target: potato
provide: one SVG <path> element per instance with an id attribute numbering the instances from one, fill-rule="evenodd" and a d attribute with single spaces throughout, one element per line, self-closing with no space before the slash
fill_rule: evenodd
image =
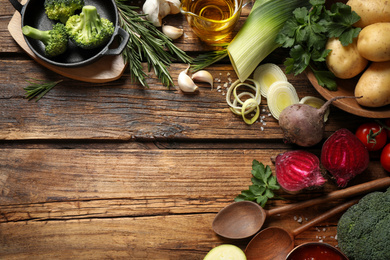
<path id="1" fill-rule="evenodd" d="M 390 22 L 388 23 L 377 23 L 367 26 L 361 30 L 358 37 L 357 48 L 361 56 L 371 61 L 379 62 L 386 61 L 390 61 Z"/>
<path id="2" fill-rule="evenodd" d="M 374 23 L 383 22 L 390 22 L 390 2 L 387 0 L 348 0 L 347 5 L 351 6 L 352 11 L 354 11 L 362 18 L 358 22 L 353 25 L 359 27 L 364 27 Z"/>
<path id="3" fill-rule="evenodd" d="M 361 96 L 363 97 L 356 100 L 360 105 L 368 107 L 379 107 L 384 106 L 390 103 L 390 61 L 385 62 L 373 62 L 362 75 L 359 80 L 355 88 L 355 97 L 359 97 Z"/>
<path id="4" fill-rule="evenodd" d="M 336 38 L 329 38 L 325 48 L 331 50 L 326 59 L 326 63 L 329 70 L 334 73 L 335 76 L 342 79 L 346 79 L 353 78 L 365 69 L 368 63 L 368 61 L 360 55 L 357 49 L 357 39 L 355 38 L 353 42 L 347 46 L 343 46 L 340 41 Z"/>

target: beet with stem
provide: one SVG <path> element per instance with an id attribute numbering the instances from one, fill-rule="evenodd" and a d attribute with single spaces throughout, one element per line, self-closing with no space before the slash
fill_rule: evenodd
<path id="1" fill-rule="evenodd" d="M 289 106 L 282 111 L 279 118 L 279 125 L 283 131 L 284 139 L 284 143 L 292 143 L 296 144 L 300 146 L 307 147 L 313 146 L 317 144 L 323 139 L 324 135 L 325 122 L 324 121 L 324 116 L 330 104 L 336 100 L 346 98 L 357 98 L 353 96 L 339 96 L 333 98 L 329 100 L 320 108 L 316 108 L 306 104 L 294 104 Z"/>

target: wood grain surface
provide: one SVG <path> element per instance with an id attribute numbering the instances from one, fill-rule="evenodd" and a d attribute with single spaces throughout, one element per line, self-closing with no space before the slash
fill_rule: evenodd
<path id="1" fill-rule="evenodd" d="M 270 116 L 266 100 L 262 100 L 261 108 L 264 121 L 248 126 L 241 119 L 230 112 L 225 100 L 223 84 L 237 78 L 228 60 L 224 60 L 208 68 L 215 79 L 214 89 L 200 82 L 200 92 L 195 95 L 185 95 L 175 88 L 166 89 L 151 71 L 148 79 L 149 89 L 131 81 L 128 70 L 116 81 L 101 83 L 90 83 L 67 78 L 37 63 L 15 42 L 7 27 L 15 11 L 7 0 L 0 0 L 0 259 L 202 259 L 209 250 L 220 244 L 229 243 L 245 248 L 249 240 L 232 241 L 218 236 L 211 230 L 211 224 L 217 212 L 232 202 L 237 195 L 251 184 L 251 163 L 255 159 L 273 168 L 271 157 L 286 151 L 299 148 L 283 142 L 278 122 Z M 292 230 L 340 202 L 331 203 L 268 218 L 265 226 L 281 226 Z M 336 234 L 337 216 L 299 235 L 296 239 L 296 245 L 311 241 L 322 241 L 337 246 Z M 324 138 L 343 127 L 354 131 L 359 124 L 370 119 L 352 115 L 333 106 L 326 126 Z M 193 57 L 213 48 L 203 44 L 192 34 L 181 15 L 166 18 L 166 22 L 183 27 L 186 34 L 175 43 Z M 324 188 L 291 195 L 279 190 L 276 194 L 284 198 L 269 201 L 267 209 L 320 196 L 338 188 L 329 177 Z M 38 102 L 26 100 L 24 88 L 30 78 L 63 81 Z M 353 185 L 388 175 L 380 166 L 377 155 L 373 154 L 367 170 L 349 184 Z M 294 77 L 288 74 L 288 79 L 297 89 L 300 98 L 309 95 L 320 97 L 304 75 Z M 286 53 L 282 50 L 278 50 L 263 61 L 276 63 L 282 67 Z M 168 69 L 176 82 L 179 72 L 186 68 L 185 64 L 176 62 Z M 307 150 L 320 155 L 320 144 Z M 144 1 L 128 3 L 138 5 Z M 245 20 L 245 11 L 240 24 Z M 222 91 L 217 91 L 220 84 Z"/>

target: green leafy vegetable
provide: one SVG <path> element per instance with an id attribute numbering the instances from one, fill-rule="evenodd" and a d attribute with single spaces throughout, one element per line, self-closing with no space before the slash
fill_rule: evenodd
<path id="1" fill-rule="evenodd" d="M 168 70 L 168 68 L 176 57 L 185 63 L 189 63 L 193 60 L 186 53 L 174 45 L 171 39 L 164 34 L 149 21 L 145 19 L 145 14 L 138 14 L 136 10 L 140 7 L 130 6 L 126 4 L 127 0 L 115 0 L 118 9 L 120 26 L 130 34 L 130 38 L 123 52 L 123 58 L 128 63 L 132 80 L 136 79 L 144 86 L 148 86 L 146 81 L 147 75 L 143 70 L 142 62 L 146 59 L 149 72 L 153 68 L 154 72 L 162 83 L 166 86 L 169 87 L 174 85 L 173 80 Z"/>
<path id="2" fill-rule="evenodd" d="M 285 63 L 286 67 L 286 73 L 293 73 L 297 75 L 303 72 L 309 66 L 318 80 L 318 84 L 331 90 L 336 90 L 335 76 L 327 69 L 325 61 L 330 51 L 326 49 L 326 44 L 329 38 L 335 37 L 339 39 L 343 46 L 348 46 L 359 33 L 362 28 L 354 28 L 352 25 L 361 19 L 355 12 L 351 11 L 351 7 L 340 2 L 334 3 L 328 11 L 325 6 L 325 0 L 310 0 L 311 8 L 302 7 L 294 10 L 293 15 L 286 23 L 276 38 L 276 42 L 286 48 L 290 48 L 290 57 L 286 59 Z"/>
<path id="3" fill-rule="evenodd" d="M 36 102 L 38 101 L 54 87 L 61 82 L 62 82 L 62 80 L 45 82 L 42 80 L 35 79 L 36 82 L 28 81 L 27 82 L 31 84 L 23 89 L 26 91 L 26 97 L 29 101 L 30 100 L 37 96 Z"/>
<path id="4" fill-rule="evenodd" d="M 235 201 L 241 201 L 246 200 L 251 201 L 255 201 L 263 207 L 264 207 L 268 200 L 269 199 L 274 197 L 274 193 L 273 190 L 277 190 L 281 188 L 280 187 L 275 176 L 272 175 L 272 172 L 269 166 L 265 166 L 261 163 L 256 160 L 253 160 L 252 165 L 252 170 L 251 172 L 253 176 L 251 180 L 253 184 L 246 190 L 242 191 L 240 195 L 235 198 Z"/>

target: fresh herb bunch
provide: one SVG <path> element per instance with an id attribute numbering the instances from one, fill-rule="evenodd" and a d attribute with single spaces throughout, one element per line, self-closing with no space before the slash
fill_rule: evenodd
<path id="1" fill-rule="evenodd" d="M 274 193 L 273 190 L 277 190 L 281 188 L 280 187 L 275 176 L 272 175 L 272 172 L 269 166 L 265 167 L 263 163 L 258 162 L 257 160 L 253 160 L 252 165 L 252 170 L 251 172 L 253 176 L 251 180 L 253 184 L 246 190 L 242 191 L 240 195 L 235 198 L 235 201 L 242 201 L 246 200 L 251 201 L 255 201 L 263 207 L 264 207 L 268 200 L 269 199 L 274 197 Z"/>
<path id="2" fill-rule="evenodd" d="M 353 42 L 353 39 L 358 36 L 361 28 L 354 28 L 352 25 L 361 19 L 349 6 L 340 2 L 334 3 L 328 11 L 325 6 L 325 0 L 309 0 L 312 6 L 309 10 L 305 7 L 295 9 L 291 18 L 287 20 L 284 26 L 277 36 L 276 42 L 286 48 L 291 48 L 289 53 L 290 57 L 286 59 L 285 63 L 286 67 L 286 73 L 293 73 L 297 75 L 303 72 L 309 66 L 312 70 L 319 84 L 331 90 L 336 90 L 337 88 L 334 74 L 327 69 L 325 61 L 327 56 L 331 50 L 326 50 L 326 44 L 328 39 L 334 37 L 339 38 L 343 46 L 346 46 Z"/>
<path id="3" fill-rule="evenodd" d="M 192 63 L 191 66 L 191 70 L 194 72 L 201 70 L 223 59 L 228 56 L 228 52 L 227 49 L 228 43 L 227 43 L 219 45 L 214 45 L 221 47 L 219 50 L 215 50 L 200 54 L 196 57 L 194 58 Z"/>
<path id="4" fill-rule="evenodd" d="M 36 102 L 38 101 L 45 95 L 53 88 L 63 80 L 55 81 L 50 81 L 46 82 L 42 80 L 37 79 L 33 79 L 36 81 L 34 82 L 30 80 L 26 81 L 31 84 L 24 88 L 26 92 L 26 97 L 29 101 L 30 100 L 36 97 Z"/>
<path id="5" fill-rule="evenodd" d="M 139 7 L 130 6 L 126 4 L 126 0 L 115 0 L 119 15 L 119 22 L 121 27 L 130 34 L 130 38 L 123 52 L 123 58 L 128 63 L 132 80 L 138 80 L 143 86 L 148 87 L 146 80 L 147 76 L 143 69 L 142 62 L 146 59 L 149 72 L 153 68 L 154 72 L 162 83 L 166 86 L 169 87 L 174 85 L 172 78 L 168 70 L 168 68 L 176 57 L 185 63 L 191 63 L 192 59 L 185 52 L 174 45 L 171 39 L 164 34 L 149 21 L 145 19 L 145 14 L 140 14 L 136 11 Z"/>

